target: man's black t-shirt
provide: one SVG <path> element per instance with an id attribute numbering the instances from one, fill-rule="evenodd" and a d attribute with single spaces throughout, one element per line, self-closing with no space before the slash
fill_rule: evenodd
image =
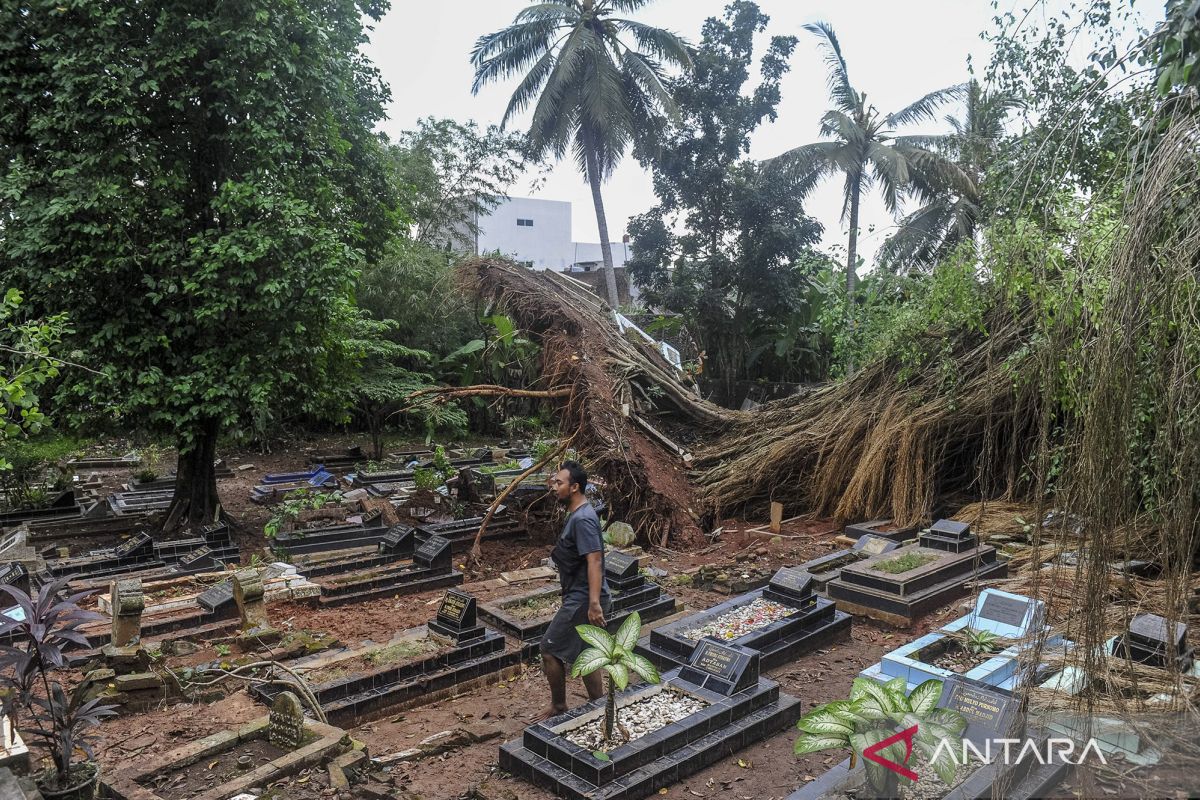
<path id="1" fill-rule="evenodd" d="M 589 553 L 601 552 L 603 558 L 604 545 L 598 517 L 590 503 L 585 503 L 569 515 L 552 552 L 551 557 L 559 572 L 564 606 L 569 599 L 581 599 L 587 602 L 589 589 L 587 572 L 586 557 Z M 609 594 L 602 570 L 601 601 L 608 599 Z"/>

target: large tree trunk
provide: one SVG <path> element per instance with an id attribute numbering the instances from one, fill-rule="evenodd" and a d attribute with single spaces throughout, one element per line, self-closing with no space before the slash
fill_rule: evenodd
<path id="1" fill-rule="evenodd" d="M 615 309 L 619 307 L 619 299 L 614 269 L 606 217 L 601 193 L 599 167 L 593 136 L 585 127 L 584 135 L 587 176 L 591 189 L 601 243 L 604 275 L 609 305 Z"/>
<path id="2" fill-rule="evenodd" d="M 208 525 L 214 522 L 219 505 L 214 468 L 216 444 L 219 431 L 218 421 L 214 418 L 202 422 L 196 437 L 191 443 L 189 449 L 181 449 L 178 457 L 175 490 L 174 496 L 163 525 L 163 532 Z"/>

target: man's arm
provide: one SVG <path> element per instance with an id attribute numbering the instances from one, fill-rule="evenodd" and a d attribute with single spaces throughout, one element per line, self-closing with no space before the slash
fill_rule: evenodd
<path id="1" fill-rule="evenodd" d="M 600 600 L 601 589 L 603 584 L 603 555 L 599 550 L 586 554 L 589 591 L 589 604 L 588 617 L 591 624 L 603 628 L 606 624 Z"/>

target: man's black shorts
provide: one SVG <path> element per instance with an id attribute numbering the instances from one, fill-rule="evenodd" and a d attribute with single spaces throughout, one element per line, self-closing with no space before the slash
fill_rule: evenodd
<path id="1" fill-rule="evenodd" d="M 577 625 L 590 624 L 588 618 L 588 599 L 577 595 L 566 598 L 541 639 L 540 649 L 543 654 L 553 655 L 561 661 L 569 672 L 575 660 L 586 646 L 575 629 Z M 602 600 L 601 604 L 607 621 L 611 613 L 611 601 Z"/>

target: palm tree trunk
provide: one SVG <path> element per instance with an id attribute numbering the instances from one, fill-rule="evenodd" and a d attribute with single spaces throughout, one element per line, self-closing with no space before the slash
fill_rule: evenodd
<path id="1" fill-rule="evenodd" d="M 601 248 L 606 289 L 610 306 L 615 309 L 619 307 L 619 300 L 606 218 L 601 192 L 598 158 L 593 144 L 594 138 L 590 130 L 585 126 L 583 132 L 587 177 L 591 189 L 601 243 Z"/>
<path id="2" fill-rule="evenodd" d="M 856 282 L 857 241 L 861 184 L 861 179 L 855 181 L 851 190 L 849 221 L 849 236 L 846 272 L 846 285 L 848 298 L 852 296 L 855 288 Z"/>

